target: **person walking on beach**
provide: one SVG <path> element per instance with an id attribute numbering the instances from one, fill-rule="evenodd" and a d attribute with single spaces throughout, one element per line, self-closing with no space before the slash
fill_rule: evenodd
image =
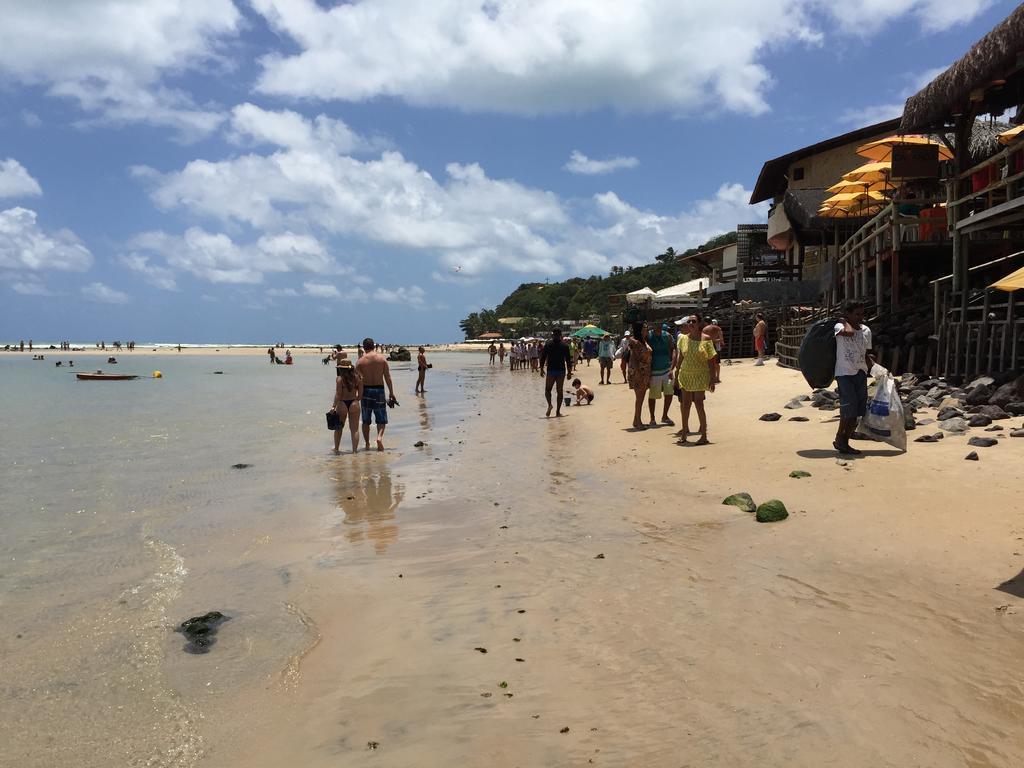
<path id="1" fill-rule="evenodd" d="M 497 348 L 492 341 L 488 348 L 489 358 L 489 364 L 494 366 L 497 353 Z"/>
<path id="2" fill-rule="evenodd" d="M 334 453 L 340 453 L 340 442 L 347 420 L 350 432 L 353 453 L 357 453 L 359 446 L 359 422 L 362 392 L 362 380 L 355 371 L 352 362 L 346 357 L 337 360 L 337 369 L 335 397 L 331 410 L 338 415 L 338 422 L 334 431 Z"/>
<path id="3" fill-rule="evenodd" d="M 661 423 L 670 426 L 675 425 L 669 416 L 674 390 L 674 383 L 669 372 L 676 367 L 676 350 L 671 336 L 660 323 L 655 323 L 649 332 L 647 340 L 652 353 L 648 404 L 651 427 L 657 426 L 656 415 L 656 400 L 664 398 Z"/>
<path id="4" fill-rule="evenodd" d="M 429 366 L 426 359 L 424 346 L 418 346 L 417 365 L 418 377 L 414 393 L 418 394 L 425 393 L 425 378 L 426 372 Z"/>
<path id="5" fill-rule="evenodd" d="M 341 344 L 336 344 L 330 355 L 330 360 L 334 362 L 336 367 L 336 375 L 341 376 L 341 370 L 340 361 L 343 359 L 347 359 L 348 355 L 343 350 Z M 273 354 L 272 349 L 270 354 Z"/>
<path id="6" fill-rule="evenodd" d="M 682 331 L 677 342 L 676 377 L 681 394 L 681 418 L 682 422 L 678 444 L 685 445 L 689 434 L 689 418 L 691 406 L 696 408 L 699 421 L 700 435 L 697 445 L 705 445 L 709 443 L 707 435 L 707 420 L 705 408 L 705 396 L 708 391 L 714 392 L 715 386 L 712 377 L 712 362 L 717 355 L 713 342 L 702 334 L 700 322 L 696 316 L 689 316 L 677 322 Z"/>
<path id="7" fill-rule="evenodd" d="M 647 342 L 648 337 L 647 324 L 643 322 L 635 322 L 632 327 L 632 334 L 627 331 L 628 347 L 628 379 L 629 387 L 634 391 L 635 403 L 633 426 L 634 430 L 642 430 L 647 428 L 642 421 L 642 411 L 644 399 L 648 392 L 651 380 L 652 351 Z"/>
<path id="8" fill-rule="evenodd" d="M 552 386 L 556 388 L 557 398 L 556 417 L 560 417 L 563 399 L 564 385 L 566 378 L 572 374 L 573 362 L 570 347 L 563 342 L 561 329 L 555 328 L 552 332 L 552 338 L 545 345 L 539 356 L 539 367 L 541 375 L 545 375 L 546 369 L 545 388 L 545 396 L 547 403 L 546 417 L 550 417 L 552 409 Z"/>
<path id="9" fill-rule="evenodd" d="M 836 354 L 835 377 L 840 397 L 840 421 L 833 447 L 841 454 L 856 455 L 862 452 L 850 446 L 849 441 L 856 429 L 858 418 L 866 415 L 867 403 L 867 372 L 875 363 L 872 347 L 871 331 L 863 322 L 864 306 L 861 302 L 849 301 L 844 306 L 841 321 L 835 324 Z"/>
<path id="10" fill-rule="evenodd" d="M 756 314 L 756 321 L 753 331 L 753 337 L 755 350 L 757 354 L 757 358 L 755 365 L 764 366 L 764 357 L 766 349 L 766 332 L 767 326 L 764 315 L 760 312 Z"/>
<path id="11" fill-rule="evenodd" d="M 364 338 L 362 345 L 363 354 L 356 364 L 356 371 L 361 378 L 363 387 L 361 401 L 362 431 L 366 450 L 369 450 L 369 437 L 371 420 L 376 421 L 376 446 L 378 451 L 384 451 L 383 436 L 388 420 L 387 409 L 397 404 L 388 363 L 385 357 L 375 350 L 375 343 L 372 338 Z M 385 384 L 387 388 L 387 397 L 385 397 Z"/>
<path id="12" fill-rule="evenodd" d="M 598 354 L 600 374 L 600 385 L 611 384 L 613 361 L 615 354 L 615 344 L 610 334 L 605 333 L 602 338 L 598 346 Z"/>

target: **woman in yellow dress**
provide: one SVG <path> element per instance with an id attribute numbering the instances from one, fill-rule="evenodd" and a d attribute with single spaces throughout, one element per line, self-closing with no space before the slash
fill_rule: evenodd
<path id="1" fill-rule="evenodd" d="M 709 443 L 707 436 L 707 421 L 704 402 L 706 391 L 714 392 L 715 384 L 712 375 L 712 362 L 717 354 L 714 343 L 703 335 L 700 321 L 697 316 L 689 316 L 676 323 L 682 326 L 680 335 L 677 342 L 678 356 L 677 384 L 681 393 L 680 402 L 682 419 L 682 427 L 678 444 L 686 445 L 689 432 L 688 423 L 691 405 L 696 408 L 699 421 L 700 438 L 695 445 L 705 445 Z"/>

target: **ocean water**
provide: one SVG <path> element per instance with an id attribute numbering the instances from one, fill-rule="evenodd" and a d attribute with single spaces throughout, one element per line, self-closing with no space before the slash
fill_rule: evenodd
<path id="1" fill-rule="evenodd" d="M 216 710 L 236 708 L 249 690 L 255 697 L 270 686 L 283 685 L 303 654 L 318 641 L 316 621 L 299 608 L 303 574 L 326 557 L 345 561 L 382 558 L 400 537 L 415 537 L 417 499 L 445 493 L 436 462 L 458 456 L 460 431 L 471 409 L 465 393 L 491 375 L 480 356 L 433 354 L 426 398 L 411 394 L 415 373 L 409 363 L 392 365 L 400 407 L 392 410 L 385 454 L 333 455 L 324 415 L 333 397 L 334 368 L 301 356 L 295 366 L 270 366 L 261 356 L 173 356 L 122 353 L 116 372 L 147 375 L 161 369 L 164 378 L 121 382 L 78 382 L 73 375 L 93 363 L 69 370 L 20 356 L 0 357 L 0 391 L 4 392 L 0 436 L 0 659 L 0 765 L 39 766 L 70 765 L 190 766 L 209 753 Z M 183 652 L 184 639 L 173 630 L 183 619 L 217 609 L 231 617 L 220 631 L 231 636 L 199 661 Z"/>

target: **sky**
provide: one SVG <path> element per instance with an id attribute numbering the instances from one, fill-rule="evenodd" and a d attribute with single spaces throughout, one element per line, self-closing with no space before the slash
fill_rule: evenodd
<path id="1" fill-rule="evenodd" d="M 472 311 L 493 307 L 520 283 L 608 273 L 610 267 L 648 264 L 669 245 L 681 251 L 742 223 L 764 222 L 767 208 L 747 204 L 762 163 L 815 141 L 901 114 L 903 100 L 954 61 L 1017 5 L 1003 0 L 629 0 L 364 0 L 348 3 L 307 0 L 0 0 L 0 320 L 0 339 L 231 343 L 327 343 L 373 337 L 409 343 L 456 341 L 459 320 Z"/>

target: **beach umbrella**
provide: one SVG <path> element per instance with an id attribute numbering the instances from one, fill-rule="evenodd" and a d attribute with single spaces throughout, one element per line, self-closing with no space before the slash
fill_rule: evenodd
<path id="1" fill-rule="evenodd" d="M 824 218 L 849 218 L 869 216 L 874 214 L 881 210 L 881 206 L 876 203 L 872 203 L 863 206 L 847 207 L 836 206 L 818 210 L 817 215 Z"/>
<path id="2" fill-rule="evenodd" d="M 1003 132 L 998 135 L 998 140 L 1001 144 L 1006 145 L 1010 144 L 1022 137 L 1022 132 L 1024 132 L 1024 125 L 1020 125 Z"/>
<path id="3" fill-rule="evenodd" d="M 834 193 L 838 192 L 867 191 L 886 191 L 892 187 L 888 183 L 876 181 L 870 182 L 842 179 L 838 182 L 825 190 Z"/>
<path id="4" fill-rule="evenodd" d="M 871 162 L 858 167 L 847 173 L 842 176 L 843 180 L 868 182 L 879 181 L 888 181 L 891 174 L 891 162 Z"/>
<path id="5" fill-rule="evenodd" d="M 587 337 L 599 338 L 609 333 L 608 332 L 591 324 L 589 324 L 572 333 L 572 336 L 576 338 L 589 338 Z"/>
<path id="6" fill-rule="evenodd" d="M 855 192 L 846 192 L 838 193 L 825 200 L 822 205 L 844 205 L 868 200 L 875 201 L 882 201 L 886 199 L 882 194 L 876 191 L 859 191 Z"/>
<path id="7" fill-rule="evenodd" d="M 486 332 L 478 335 L 477 339 L 483 340 L 490 339 L 502 339 L 502 333 L 492 332 Z"/>
<path id="8" fill-rule="evenodd" d="M 901 145 L 913 145 L 922 146 L 933 145 L 938 147 L 938 155 L 940 160 L 951 160 L 953 156 L 949 148 L 937 140 L 927 136 L 919 135 L 908 135 L 902 136 L 895 135 L 867 143 L 857 148 L 856 153 L 868 159 L 877 162 L 891 162 L 893 147 Z"/>
<path id="9" fill-rule="evenodd" d="M 1024 267 L 990 285 L 989 288 L 992 288 L 1010 292 L 1020 289 L 1024 289 Z"/>

